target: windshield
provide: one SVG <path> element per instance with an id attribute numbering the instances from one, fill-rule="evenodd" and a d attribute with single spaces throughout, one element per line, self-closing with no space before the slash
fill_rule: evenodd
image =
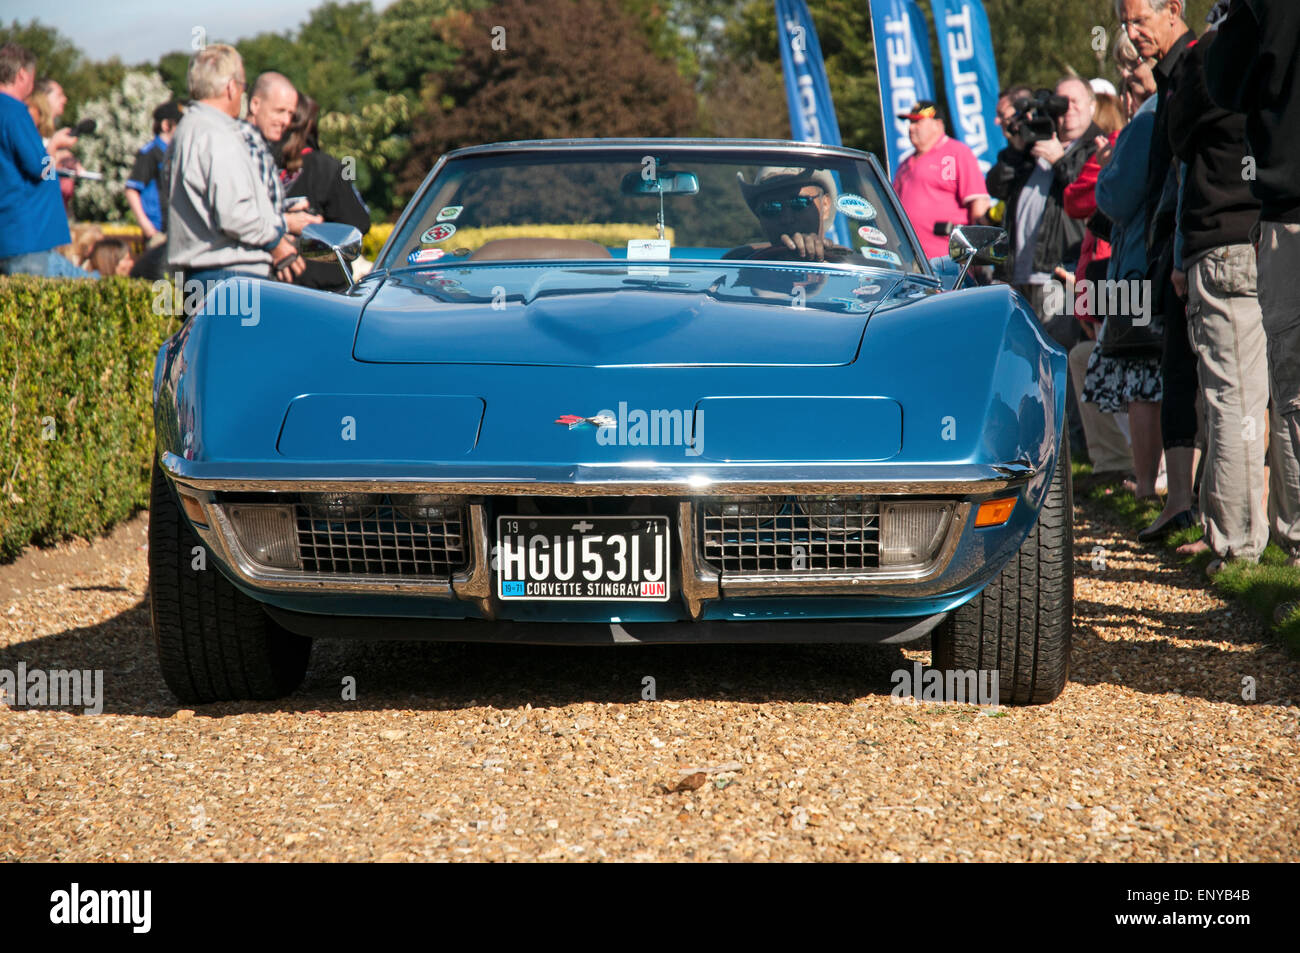
<path id="1" fill-rule="evenodd" d="M 871 164 L 839 156 L 812 156 L 793 150 L 686 150 L 652 144 L 605 150 L 542 150 L 461 157 L 446 163 L 388 247 L 378 267 L 392 269 L 467 262 L 563 259 L 821 261 L 866 265 L 907 272 L 926 271 Z"/>

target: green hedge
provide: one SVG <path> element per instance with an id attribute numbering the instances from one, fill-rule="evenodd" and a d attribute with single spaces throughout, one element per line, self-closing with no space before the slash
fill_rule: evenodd
<path id="1" fill-rule="evenodd" d="M 151 391 L 153 364 L 158 347 L 179 325 L 176 317 L 153 313 L 154 293 L 148 282 L 121 278 L 92 281 L 0 277 L 0 561 L 10 560 L 28 544 L 52 542 L 71 535 L 94 536 L 147 505 L 153 437 Z"/>

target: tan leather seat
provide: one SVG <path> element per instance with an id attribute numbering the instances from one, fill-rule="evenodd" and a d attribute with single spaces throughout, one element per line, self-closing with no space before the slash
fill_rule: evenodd
<path id="1" fill-rule="evenodd" d="M 471 254 L 468 261 L 505 260 L 580 259 L 612 258 L 609 249 L 595 242 L 584 240 L 555 238 L 511 238 L 489 241 Z"/>

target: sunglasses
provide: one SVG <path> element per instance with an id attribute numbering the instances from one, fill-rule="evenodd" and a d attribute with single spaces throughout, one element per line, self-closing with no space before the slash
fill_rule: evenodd
<path id="1" fill-rule="evenodd" d="M 757 213 L 760 217 L 775 217 L 781 214 L 783 210 L 800 211 L 811 207 L 819 196 L 808 196 L 800 195 L 783 201 L 775 200 L 763 202 L 758 206 Z"/>

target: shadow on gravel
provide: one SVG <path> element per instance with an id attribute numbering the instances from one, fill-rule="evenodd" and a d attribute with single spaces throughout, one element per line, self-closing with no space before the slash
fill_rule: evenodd
<path id="1" fill-rule="evenodd" d="M 1250 676 L 1269 687 L 1261 689 L 1260 700 L 1294 694 L 1300 668 L 1269 643 L 1258 621 L 1240 608 L 1215 612 L 1211 622 L 1204 613 L 1163 610 L 1149 605 L 1123 614 L 1116 606 L 1076 598 L 1074 635 L 1070 681 L 1081 685 L 1121 685 L 1131 689 L 1157 695 L 1171 692 L 1216 702 L 1254 706 L 1241 698 L 1243 676 Z M 1144 637 L 1140 642 L 1131 637 L 1134 629 Z M 1228 643 L 1232 648 L 1219 647 L 1218 642 Z"/>
<path id="2" fill-rule="evenodd" d="M 870 695 L 888 696 L 892 689 L 891 672 L 912 665 L 896 646 L 790 645 L 543 646 L 393 641 L 315 640 L 308 674 L 300 690 L 279 702 L 225 703 L 195 707 L 179 705 L 162 682 L 155 660 L 147 597 L 136 606 L 104 622 L 0 649 L 0 668 L 13 671 L 21 661 L 28 669 L 104 669 L 104 713 L 167 717 L 183 706 L 211 716 L 249 712 L 284 711 L 418 709 L 549 707 L 583 702 L 634 703 L 642 700 L 643 678 L 653 677 L 657 700 L 718 700 L 752 702 L 846 703 Z M 341 701 L 343 679 L 355 678 L 357 701 Z M 907 646 L 929 650 L 928 638 Z"/>
<path id="3" fill-rule="evenodd" d="M 421 642 L 316 640 L 304 686 L 278 702 L 222 703 L 195 708 L 210 716 L 269 711 L 339 711 L 405 709 L 452 710 L 476 706 L 545 708 L 584 702 L 633 704 L 642 700 L 643 678 L 653 677 L 657 700 L 710 700 L 747 702 L 847 703 L 868 696 L 889 697 L 892 672 L 913 667 L 897 646 L 803 645 L 660 645 L 579 647 Z M 1191 623 L 1205 624 L 1202 615 L 1147 607 L 1121 615 L 1110 605 L 1077 599 L 1071 681 L 1084 685 L 1118 684 L 1148 694 L 1176 693 L 1240 705 L 1240 675 L 1268 676 L 1276 684 L 1296 682 L 1297 666 L 1262 641 L 1259 625 L 1242 610 L 1222 614 L 1202 636 L 1239 645 L 1232 667 L 1224 667 L 1225 648 L 1186 641 Z M 182 707 L 164 686 L 155 661 L 147 599 L 105 622 L 0 649 L 0 668 L 14 671 L 20 661 L 31 669 L 104 669 L 104 713 L 166 718 Z M 1133 627 L 1156 639 L 1109 641 L 1101 635 Z M 341 701 L 343 679 L 355 678 L 357 701 Z M 907 647 L 928 650 L 928 638 Z"/>

